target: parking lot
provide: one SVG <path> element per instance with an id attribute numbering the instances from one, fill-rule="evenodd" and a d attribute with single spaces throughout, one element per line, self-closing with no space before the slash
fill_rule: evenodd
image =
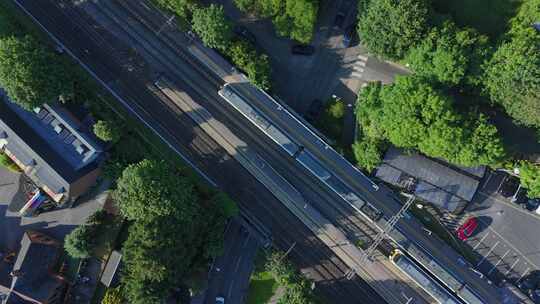
<path id="1" fill-rule="evenodd" d="M 516 284 L 532 271 L 540 269 L 540 234 L 538 230 L 540 223 L 540 216 L 523 208 L 497 193 L 501 186 L 504 179 L 505 173 L 499 172 L 488 172 L 466 212 L 465 218 L 472 216 L 477 217 L 479 225 L 474 234 L 466 242 L 479 256 L 479 260 L 472 266 L 496 283 L 501 283 L 503 279 Z"/>

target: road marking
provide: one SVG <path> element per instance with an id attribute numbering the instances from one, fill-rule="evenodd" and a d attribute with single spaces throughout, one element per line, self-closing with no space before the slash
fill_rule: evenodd
<path id="1" fill-rule="evenodd" d="M 235 269 L 235 273 L 239 272 L 238 271 L 239 265 L 240 265 L 241 257 L 242 256 L 240 256 L 237 261 L 236 264 Z"/>
<path id="2" fill-rule="evenodd" d="M 364 61 L 357 61 L 357 63 L 356 64 L 360 66 L 365 67 L 366 66 L 366 62 Z"/>
<path id="3" fill-rule="evenodd" d="M 488 233 L 484 235 L 480 240 L 473 248 L 473 250 L 477 250 L 476 249 L 485 239 L 490 234 Z"/>
<path id="4" fill-rule="evenodd" d="M 234 286 L 234 279 L 232 279 L 229 286 L 228 293 L 228 298 L 231 298 L 232 287 Z"/>
<path id="5" fill-rule="evenodd" d="M 363 61 L 367 61 L 368 59 L 368 57 L 363 55 L 359 54 L 357 57 Z"/>
<path id="6" fill-rule="evenodd" d="M 494 246 L 491 247 L 487 254 L 483 256 L 483 257 L 480 261 L 476 266 L 477 267 L 481 264 L 482 264 L 485 259 L 489 256 L 494 249 L 500 242 L 501 241 L 497 241 Z"/>
<path id="7" fill-rule="evenodd" d="M 362 74 L 357 72 L 353 72 L 351 75 L 352 77 L 361 78 L 364 76 Z"/>
<path id="8" fill-rule="evenodd" d="M 504 275 L 507 276 L 509 273 L 518 262 L 520 260 L 518 257 L 518 259 L 514 261 L 514 262 L 511 266 L 505 273 Z"/>
<path id="9" fill-rule="evenodd" d="M 522 274 L 518 280 L 515 282 L 517 283 L 522 280 L 525 275 L 527 274 L 530 269 L 530 267 L 528 267 Z"/>
<path id="10" fill-rule="evenodd" d="M 364 70 L 362 67 L 355 65 L 354 67 L 353 65 L 353 70 L 358 71 L 361 73 L 365 71 Z"/>
<path id="11" fill-rule="evenodd" d="M 517 253 L 525 259 L 525 261 L 536 268 L 540 268 L 540 267 L 527 258 L 526 255 L 525 255 L 510 242 L 496 231 L 492 228 L 488 227 L 489 230 L 495 234 L 502 240 L 511 248 Z"/>
<path id="12" fill-rule="evenodd" d="M 511 250 L 510 249 L 506 251 L 503 255 L 504 256 L 501 256 L 495 265 L 491 268 L 487 274 L 488 275 L 490 275 L 496 268 L 504 258 Z"/>

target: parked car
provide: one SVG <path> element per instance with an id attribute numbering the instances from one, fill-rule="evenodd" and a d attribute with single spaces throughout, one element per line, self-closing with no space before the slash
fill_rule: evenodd
<path id="1" fill-rule="evenodd" d="M 256 43 L 256 38 L 254 34 L 249 31 L 246 27 L 242 26 L 236 26 L 233 28 L 233 32 L 237 35 L 245 39 L 251 43 L 254 44 Z"/>
<path id="2" fill-rule="evenodd" d="M 518 282 L 517 287 L 526 293 L 531 290 L 537 289 L 538 286 L 540 281 L 540 273 L 537 271 L 533 271 L 526 276 Z"/>
<path id="3" fill-rule="evenodd" d="M 475 217 L 471 217 L 465 221 L 463 225 L 462 225 L 456 230 L 458 238 L 463 241 L 465 241 L 470 237 L 471 237 L 475 230 L 477 229 L 478 225 L 478 221 Z"/>
<path id="4" fill-rule="evenodd" d="M 354 45 L 356 36 L 356 26 L 357 25 L 353 24 L 349 26 L 348 26 L 345 31 L 342 42 L 343 47 L 347 48 Z"/>
<path id="5" fill-rule="evenodd" d="M 535 289 L 533 290 L 529 290 L 529 292 L 528 294 L 531 300 L 536 304 L 540 304 L 540 289 Z"/>
<path id="6" fill-rule="evenodd" d="M 503 181 L 498 191 L 498 193 L 507 198 L 514 196 L 514 195 L 518 189 L 520 184 L 519 179 L 513 176 L 509 175 L 507 175 Z"/>
<path id="7" fill-rule="evenodd" d="M 341 12 L 338 12 L 334 20 L 334 26 L 340 28 L 342 27 L 345 17 L 345 14 Z"/>
<path id="8" fill-rule="evenodd" d="M 315 48 L 313 46 L 309 45 L 294 45 L 291 50 L 292 50 L 292 53 L 298 55 L 304 55 L 308 56 L 313 54 L 315 52 Z"/>
<path id="9" fill-rule="evenodd" d="M 319 116 L 322 109 L 323 105 L 322 101 L 318 99 L 314 99 L 316 100 L 313 100 L 308 109 L 305 116 L 307 121 L 311 122 L 314 122 Z"/>
<path id="10" fill-rule="evenodd" d="M 217 296 L 216 299 L 216 304 L 225 304 L 225 300 L 224 297 L 221 296 Z"/>
<path id="11" fill-rule="evenodd" d="M 537 212 L 537 214 L 540 210 L 539 209 L 540 203 L 540 199 L 536 198 L 534 199 L 527 199 L 525 204 L 521 205 L 524 206 L 522 207 L 532 212 Z"/>

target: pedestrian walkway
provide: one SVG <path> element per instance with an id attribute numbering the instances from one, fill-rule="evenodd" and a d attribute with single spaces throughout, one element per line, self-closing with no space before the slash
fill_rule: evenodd
<path id="1" fill-rule="evenodd" d="M 353 65 L 351 75 L 352 78 L 361 79 L 365 70 L 366 65 L 369 58 L 365 55 L 359 54 L 356 58 L 356 59 Z"/>

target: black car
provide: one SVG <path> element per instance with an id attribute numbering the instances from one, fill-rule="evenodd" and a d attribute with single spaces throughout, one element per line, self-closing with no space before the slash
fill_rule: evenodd
<path id="1" fill-rule="evenodd" d="M 346 48 L 351 46 L 354 45 L 355 40 L 356 36 L 356 27 L 353 23 L 353 25 L 348 26 L 346 30 L 345 31 L 344 36 L 342 42 L 343 47 L 345 47 Z"/>
<path id="2" fill-rule="evenodd" d="M 536 198 L 538 199 L 528 199 L 524 205 L 521 205 L 525 208 L 530 211 L 536 211 L 540 205 L 540 199 Z"/>
<path id="3" fill-rule="evenodd" d="M 519 179 L 513 176 L 507 175 L 503 182 L 498 191 L 498 193 L 507 198 L 514 196 L 520 184 Z"/>
<path id="4" fill-rule="evenodd" d="M 309 45 L 294 45 L 291 50 L 293 54 L 300 55 L 304 55 L 308 56 L 313 54 L 315 52 L 315 48 L 313 46 Z"/>
<path id="5" fill-rule="evenodd" d="M 306 120 L 308 120 L 310 122 L 314 122 L 318 117 L 322 109 L 323 104 L 321 100 L 315 99 L 310 105 L 310 106 L 307 112 L 306 113 Z"/>
<path id="6" fill-rule="evenodd" d="M 519 281 L 517 285 L 522 291 L 527 292 L 531 290 L 537 289 L 539 281 L 540 281 L 540 275 L 539 273 L 535 271 L 536 272 L 532 272 Z"/>
<path id="7" fill-rule="evenodd" d="M 233 32 L 237 35 L 243 38 L 253 44 L 257 43 L 256 42 L 256 38 L 254 34 L 249 31 L 246 27 L 242 26 L 236 26 L 233 28 Z"/>
<path id="8" fill-rule="evenodd" d="M 540 289 L 535 289 L 533 290 L 529 290 L 529 292 L 528 294 L 531 300 L 535 303 L 540 304 Z"/>
<path id="9" fill-rule="evenodd" d="M 342 27 L 345 17 L 345 14 L 341 12 L 338 12 L 334 20 L 334 26 L 340 28 Z"/>

